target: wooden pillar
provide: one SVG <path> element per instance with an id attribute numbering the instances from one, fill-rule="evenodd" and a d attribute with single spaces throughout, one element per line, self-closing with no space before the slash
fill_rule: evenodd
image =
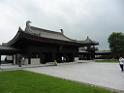
<path id="1" fill-rule="evenodd" d="M 95 52 L 96 48 L 95 50 L 95 45 L 93 45 L 93 50 L 94 48 L 93 53 L 93 59 L 95 59 Z"/>
<path id="2" fill-rule="evenodd" d="M 52 53 L 52 61 L 55 61 L 56 59 L 56 53 Z"/>
<path id="3" fill-rule="evenodd" d="M 72 58 L 72 62 L 74 62 L 74 56 L 73 52 L 71 56 Z"/>
<path id="4" fill-rule="evenodd" d="M 45 64 L 45 55 L 46 54 L 42 53 L 40 55 L 40 64 Z"/>
<path id="5" fill-rule="evenodd" d="M 27 64 L 31 64 L 31 61 L 32 53 L 28 53 L 26 54 L 27 56 Z"/>
<path id="6" fill-rule="evenodd" d="M 39 56 L 40 58 L 40 64 L 42 64 L 43 60 L 43 56 L 41 52 Z"/>
<path id="7" fill-rule="evenodd" d="M 12 64 L 14 64 L 14 55 L 12 55 Z"/>
<path id="8" fill-rule="evenodd" d="M 42 55 L 41 54 L 39 55 L 40 59 L 40 64 L 42 64 Z"/>
<path id="9" fill-rule="evenodd" d="M 17 53 L 15 56 L 15 64 L 19 64 L 18 63 Z"/>
<path id="10" fill-rule="evenodd" d="M 28 57 L 28 64 L 31 64 L 31 57 Z"/>
<path id="11" fill-rule="evenodd" d="M 16 55 L 14 53 L 13 58 L 13 64 L 16 64 Z"/>

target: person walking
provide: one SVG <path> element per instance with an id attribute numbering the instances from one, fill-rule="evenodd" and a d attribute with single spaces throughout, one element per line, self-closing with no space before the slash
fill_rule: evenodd
<path id="1" fill-rule="evenodd" d="M 123 67 L 124 69 L 124 58 L 120 57 L 119 60 L 119 64 L 122 72 L 123 71 L 124 71 Z"/>
<path id="2" fill-rule="evenodd" d="M 63 64 L 64 60 L 64 57 L 63 56 L 61 58 Z"/>

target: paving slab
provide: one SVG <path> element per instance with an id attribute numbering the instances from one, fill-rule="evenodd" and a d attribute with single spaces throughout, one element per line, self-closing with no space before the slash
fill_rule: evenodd
<path id="1" fill-rule="evenodd" d="M 63 64 L 56 66 L 39 67 L 35 68 L 25 68 L 25 70 L 31 71 L 33 72 L 46 74 L 51 75 L 53 76 L 62 78 L 76 81 L 81 82 L 92 84 L 105 87 L 119 90 L 123 90 L 124 92 L 124 72 L 121 72 L 118 63 L 99 63 L 91 62 L 87 62 L 85 63 L 81 63 L 67 64 Z"/>

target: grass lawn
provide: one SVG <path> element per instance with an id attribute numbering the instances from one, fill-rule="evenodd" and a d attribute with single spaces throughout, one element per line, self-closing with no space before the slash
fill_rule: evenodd
<path id="1" fill-rule="evenodd" d="M 107 90 L 103 88 L 93 86 L 79 83 L 67 80 L 57 78 L 46 75 L 34 73 L 26 71 L 9 71 L 5 72 L 0 72 L 0 93 L 116 93 L 114 92 L 109 91 L 111 90 Z"/>
<path id="2" fill-rule="evenodd" d="M 109 63 L 115 63 L 119 62 L 115 59 L 103 59 L 101 60 L 97 60 L 94 62 L 104 63 L 102 62 Z"/>

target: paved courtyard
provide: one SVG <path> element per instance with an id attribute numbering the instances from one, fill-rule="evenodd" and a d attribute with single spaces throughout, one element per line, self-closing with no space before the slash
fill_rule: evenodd
<path id="1" fill-rule="evenodd" d="M 48 66 L 44 67 L 30 68 L 25 68 L 25 70 L 31 71 L 39 73 L 42 73 L 58 77 L 66 79 L 73 80 L 77 81 L 82 82 L 93 84 L 106 87 L 114 89 L 123 90 L 124 90 L 124 72 L 121 72 L 118 64 L 116 63 L 98 63 L 92 62 L 88 62 L 86 63 L 77 63 L 65 64 L 61 64 L 57 66 Z"/>

